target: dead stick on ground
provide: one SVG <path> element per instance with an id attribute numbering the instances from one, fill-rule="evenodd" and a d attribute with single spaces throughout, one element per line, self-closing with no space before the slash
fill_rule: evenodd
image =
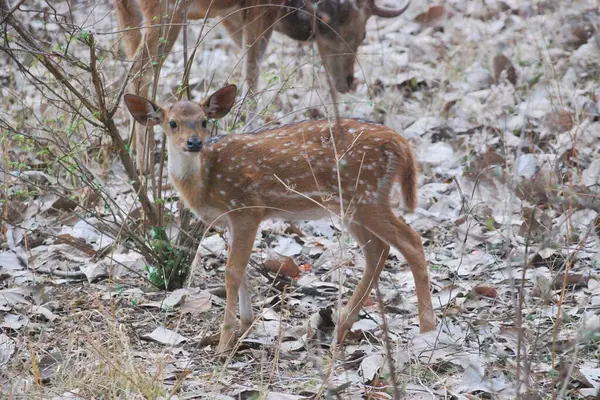
<path id="1" fill-rule="evenodd" d="M 387 355 L 386 358 L 388 362 L 388 366 L 390 371 L 390 376 L 393 392 L 393 396 L 394 400 L 400 400 L 400 394 L 399 390 L 397 386 L 396 375 L 395 369 L 394 360 L 392 356 L 392 348 L 390 340 L 388 333 L 388 329 L 386 319 L 384 306 L 382 297 L 379 288 L 379 283 L 375 287 L 380 311 L 382 320 L 381 326 L 383 331 L 383 337 Z"/>

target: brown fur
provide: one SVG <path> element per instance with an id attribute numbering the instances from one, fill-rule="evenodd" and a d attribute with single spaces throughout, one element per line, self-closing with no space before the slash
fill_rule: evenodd
<path id="1" fill-rule="evenodd" d="M 238 292 L 242 329 L 248 329 L 253 319 L 245 279 L 245 271 L 259 223 L 266 218 L 307 219 L 340 216 L 358 242 L 364 249 L 366 265 L 363 277 L 338 321 L 337 339 L 340 343 L 354 321 L 364 300 L 377 280 L 386 260 L 391 245 L 397 248 L 408 261 L 415 280 L 421 332 L 435 329 L 435 317 L 432 306 L 426 262 L 420 236 L 392 212 L 389 198 L 393 183 L 399 181 L 402 187 L 407 208 L 412 209 L 416 206 L 416 166 L 414 156 L 407 141 L 394 131 L 382 125 L 344 118 L 335 128 L 328 120 L 302 122 L 253 134 L 228 135 L 218 139 L 210 138 L 202 123 L 205 119 L 220 116 L 232 106 L 236 86 L 230 85 L 218 91 L 200 105 L 188 101 L 178 102 L 170 109 L 157 110 L 153 104 L 139 97 L 127 95 L 125 101 L 136 120 L 160 123 L 167 134 L 170 178 L 188 207 L 209 224 L 229 226 L 231 242 L 225 277 L 227 294 L 227 304 L 218 350 L 223 353 L 233 346 Z M 191 139 L 204 141 L 202 150 L 190 153 L 188 143 Z"/>

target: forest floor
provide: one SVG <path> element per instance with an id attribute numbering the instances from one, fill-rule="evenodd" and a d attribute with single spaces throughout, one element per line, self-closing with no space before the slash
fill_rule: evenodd
<path id="1" fill-rule="evenodd" d="M 504 0 L 431 2 L 414 0 L 405 15 L 391 20 L 370 18 L 365 43 L 359 48 L 356 92 L 337 96 L 341 115 L 381 122 L 408 138 L 420 163 L 419 207 L 403 217 L 423 237 L 438 322 L 437 331 L 419 334 L 414 280 L 403 256 L 393 250 L 379 282 L 380 302 L 374 290 L 340 353 L 331 352 L 331 313 L 348 299 L 361 276 L 364 259 L 338 220 L 300 222 L 297 231 L 276 220 L 263 223 L 257 236 L 251 265 L 247 269 L 257 321 L 234 355 L 225 360 L 215 355 L 216 346 L 202 339 L 218 331 L 224 310 L 223 285 L 227 233 L 211 231 L 204 240 L 202 260 L 188 288 L 171 292 L 159 291 L 148 282 L 147 261 L 118 233 L 140 206 L 130 181 L 105 132 L 61 104 L 63 98 L 81 104 L 30 53 L 16 53 L 26 72 L 11 57 L 0 57 L 0 151 L 0 392 L 2 398 L 61 399 L 121 398 L 220 399 L 393 399 L 393 382 L 406 399 L 466 398 L 595 398 L 600 389 L 600 217 L 600 85 L 600 9 L 597 0 Z M 275 33 L 261 66 L 262 105 L 269 105 L 259 119 L 244 126 L 228 118 L 221 124 L 237 132 L 332 114 L 324 72 L 316 50 Z M 108 99 L 116 92 L 129 66 L 119 48 L 116 17 L 109 0 L 72 0 L 73 25 L 55 23 L 67 2 L 35 1 L 13 14 L 51 51 L 89 60 L 89 48 L 65 33 L 70 25 L 95 35 Z M 240 83 L 241 53 L 223 30 L 205 30 L 192 66 L 191 83 L 196 101 L 228 82 Z M 181 82 L 184 65 L 182 37 L 160 72 L 157 103 L 171 102 Z M 279 253 L 301 273 L 284 288 L 263 267 Z M 169 238 L 178 234 L 178 197 L 169 187 L 162 192 Z M 65 68 L 76 85 L 92 87 L 88 71 Z M 121 106 L 115 117 L 124 139 L 129 133 L 129 118 Z M 201 22 L 191 22 L 187 32 L 190 51 L 201 31 Z M 19 43 L 19 36 L 9 28 L 10 37 L 2 33 L 3 50 Z M 155 137 L 159 150 L 164 137 L 158 128 Z M 70 59 L 55 57 L 63 67 Z"/>

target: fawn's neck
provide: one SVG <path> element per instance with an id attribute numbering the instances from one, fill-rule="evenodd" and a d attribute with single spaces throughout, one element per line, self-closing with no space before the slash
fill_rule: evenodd
<path id="1" fill-rule="evenodd" d="M 169 174 L 174 178 L 181 181 L 185 181 L 194 177 L 198 177 L 201 167 L 200 153 L 183 153 L 175 150 L 170 142 L 168 144 L 168 166 Z"/>

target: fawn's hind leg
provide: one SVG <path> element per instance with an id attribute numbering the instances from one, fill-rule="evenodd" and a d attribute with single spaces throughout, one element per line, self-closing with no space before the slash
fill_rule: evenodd
<path id="1" fill-rule="evenodd" d="M 407 260 L 414 278 L 418 303 L 420 331 L 424 333 L 436 328 L 436 319 L 433 311 L 427 265 L 420 235 L 404 222 L 394 215 L 390 207 L 385 205 L 370 205 L 366 207 L 361 207 L 356 211 L 353 222 L 361 225 L 386 243 L 397 248 Z"/>
<path id="2" fill-rule="evenodd" d="M 357 241 L 363 250 L 366 265 L 363 276 L 349 301 L 340 314 L 337 329 L 337 342 L 341 343 L 346 333 L 352 326 L 366 298 L 370 295 L 370 291 L 377 282 L 389 254 L 390 246 L 365 228 L 357 224 L 351 223 L 348 227 L 352 235 Z"/>

